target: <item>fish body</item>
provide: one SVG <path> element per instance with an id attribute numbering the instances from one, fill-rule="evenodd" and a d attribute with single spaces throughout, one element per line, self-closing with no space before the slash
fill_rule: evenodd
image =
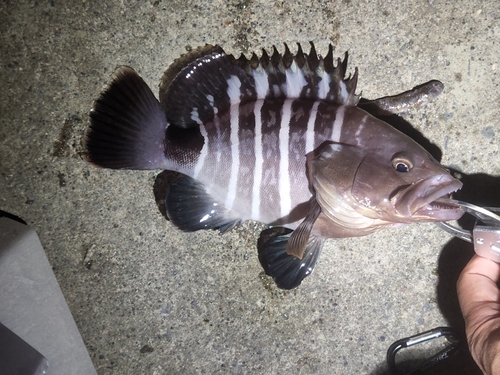
<path id="1" fill-rule="evenodd" d="M 462 213 L 458 208 L 435 201 L 459 189 L 461 185 L 432 156 L 413 140 L 358 106 L 360 97 L 355 94 L 358 72 L 345 79 L 347 56 L 335 65 L 331 48 L 325 59 L 317 55 L 312 44 L 311 52 L 305 55 L 300 46 L 295 56 L 287 49 L 282 56 L 275 49 L 273 55 L 233 58 L 217 46 L 205 46 L 177 60 L 165 73 L 161 83 L 159 101 L 133 69 L 125 67 L 119 69 L 92 108 L 90 126 L 83 139 L 86 160 L 96 166 L 120 169 L 153 169 L 174 170 L 185 175 L 172 185 L 166 198 L 166 210 L 171 221 L 181 230 L 220 229 L 223 233 L 246 219 L 286 228 L 274 236 L 264 232 L 258 244 L 260 262 L 281 288 L 293 288 L 312 272 L 325 239 L 365 235 L 382 228 L 419 221 L 445 221 L 459 218 Z M 368 102 L 385 110 L 389 105 L 404 108 L 409 99 L 420 102 L 406 92 L 403 97 Z M 427 98 L 425 87 L 418 89 L 418 95 Z M 437 90 L 435 80 L 430 90 Z"/>

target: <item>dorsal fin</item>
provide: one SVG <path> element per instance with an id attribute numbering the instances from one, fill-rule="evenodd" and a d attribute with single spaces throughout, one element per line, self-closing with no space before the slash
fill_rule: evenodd
<path id="1" fill-rule="evenodd" d="M 299 43 L 296 55 L 292 54 L 286 44 L 284 55 L 280 54 L 275 46 L 271 56 L 263 49 L 260 59 L 254 52 L 249 60 L 243 54 L 237 59 L 232 55 L 227 55 L 220 46 L 207 45 L 181 57 L 165 72 L 160 87 L 160 102 L 165 111 L 169 123 L 184 128 L 192 127 L 211 120 L 216 113 L 222 113 L 228 110 L 232 104 L 244 103 L 258 99 L 274 99 L 297 98 L 326 101 L 334 104 L 357 105 L 360 96 L 355 94 L 358 72 L 356 67 L 353 76 L 345 77 L 348 58 L 347 51 L 343 60 L 337 59 L 335 63 L 331 44 L 325 58 L 317 54 L 312 42 L 309 54 L 304 53 Z"/>

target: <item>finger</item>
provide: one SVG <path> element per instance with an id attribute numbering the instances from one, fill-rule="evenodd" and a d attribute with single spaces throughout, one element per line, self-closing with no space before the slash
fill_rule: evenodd
<path id="1" fill-rule="evenodd" d="M 497 284 L 500 279 L 500 264 L 494 262 L 485 258 L 475 255 L 467 265 L 462 272 L 457 283 L 458 294 L 463 313 L 466 315 L 470 307 L 480 302 L 493 301 L 498 303 L 500 293 Z"/>
<path id="2" fill-rule="evenodd" d="M 500 278 L 500 265 L 492 261 L 475 255 L 463 270 L 457 283 L 457 288 L 460 305 L 466 324 L 467 339 L 471 354 L 481 369 L 486 374 L 500 374 L 499 356 L 500 334 L 500 291 L 497 285 Z"/>
<path id="3" fill-rule="evenodd" d="M 467 265 L 464 269 L 462 273 L 466 275 L 466 276 L 475 274 L 479 275 L 483 275 L 490 279 L 496 283 L 500 280 L 500 264 L 492 261 L 483 257 L 475 255 Z"/>

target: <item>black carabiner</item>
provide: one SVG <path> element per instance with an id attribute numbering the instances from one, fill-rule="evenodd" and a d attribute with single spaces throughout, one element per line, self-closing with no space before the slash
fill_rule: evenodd
<path id="1" fill-rule="evenodd" d="M 416 335 L 401 339 L 393 343 L 389 348 L 387 354 L 387 362 L 391 375 L 400 375 L 421 374 L 431 367 L 448 358 L 453 354 L 458 351 L 461 346 L 461 342 L 458 338 L 454 330 L 449 327 L 439 327 Z M 451 344 L 446 347 L 408 372 L 403 372 L 398 367 L 396 363 L 396 355 L 399 350 L 425 342 L 436 339 L 444 336 Z"/>

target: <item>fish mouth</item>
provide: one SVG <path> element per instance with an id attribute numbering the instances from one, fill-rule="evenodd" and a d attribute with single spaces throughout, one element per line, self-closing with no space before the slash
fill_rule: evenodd
<path id="1" fill-rule="evenodd" d="M 410 221 L 414 221 L 418 220 L 425 221 L 446 221 L 459 219 L 464 213 L 459 206 L 453 203 L 450 199 L 451 195 L 462 187 L 462 183 L 449 175 L 440 175 L 429 178 L 420 180 L 413 184 L 400 189 L 391 199 L 396 211 L 402 218 L 406 218 Z"/>

